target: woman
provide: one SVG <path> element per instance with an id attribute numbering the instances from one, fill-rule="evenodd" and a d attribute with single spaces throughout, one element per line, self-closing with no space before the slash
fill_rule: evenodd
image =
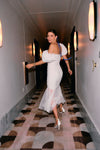
<path id="1" fill-rule="evenodd" d="M 53 29 L 52 29 L 48 31 L 47 35 L 47 39 L 50 44 L 49 47 L 49 49 L 44 51 L 42 55 L 42 60 L 39 61 L 25 66 L 29 69 L 34 66 L 41 65 L 41 64 L 48 63 L 47 76 L 47 87 L 45 91 L 39 106 L 39 110 L 40 109 L 47 111 L 49 114 L 52 110 L 53 111 L 55 118 L 56 121 L 55 128 L 61 129 L 60 128 L 61 123 L 58 117 L 57 106 L 58 105 L 60 105 L 60 110 L 61 112 L 65 112 L 64 108 L 62 106 L 63 103 L 65 103 L 65 101 L 61 91 L 60 84 L 62 77 L 62 70 L 60 66 L 60 62 L 61 56 L 62 55 L 65 60 L 68 70 L 69 74 L 72 75 L 72 71 L 70 69 L 69 63 L 66 56 L 67 52 L 67 51 L 66 47 L 62 44 L 60 43 L 59 45 L 57 42 L 57 35 L 55 30 Z"/>

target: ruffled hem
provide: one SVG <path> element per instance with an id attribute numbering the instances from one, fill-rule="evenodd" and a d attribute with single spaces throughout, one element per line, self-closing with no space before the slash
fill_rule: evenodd
<path id="1" fill-rule="evenodd" d="M 43 110 L 49 113 L 52 112 L 53 108 L 57 105 L 62 104 L 60 103 L 64 104 L 65 102 L 65 100 L 62 94 L 62 92 L 60 86 L 55 89 L 51 89 L 47 87 L 47 88 L 44 93 L 39 106 L 39 109 Z"/>

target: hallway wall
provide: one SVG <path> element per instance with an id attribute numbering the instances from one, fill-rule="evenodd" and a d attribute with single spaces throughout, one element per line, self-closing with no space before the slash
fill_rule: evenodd
<path id="1" fill-rule="evenodd" d="M 0 49 L 0 120 L 26 95 L 35 85 L 35 72 L 30 72 L 29 75 L 29 84 L 25 86 L 24 81 L 24 76 L 23 61 L 34 61 L 34 57 L 30 54 L 32 53 L 31 48 L 31 43 L 33 42 L 34 38 L 31 30 L 28 26 L 26 22 L 24 22 L 23 18 L 17 13 L 9 3 L 9 2 L 5 0 L 1 0 L 0 3 L 0 19 L 2 23 L 3 33 L 3 45 Z M 0 128 L 1 127 L 2 121 L 0 124 Z"/>
<path id="2" fill-rule="evenodd" d="M 100 111 L 100 0 L 98 0 L 97 5 L 98 3 L 98 10 L 97 15 L 98 13 L 97 21 L 98 19 L 97 37 L 95 41 L 91 41 L 89 40 L 88 29 L 88 15 L 89 3 L 92 1 L 90 0 L 83 0 L 80 8 L 77 14 L 75 22 L 75 25 L 78 32 L 79 42 L 79 49 L 75 54 L 77 58 L 76 64 L 76 86 L 77 84 L 76 92 L 84 107 L 88 114 L 90 118 L 97 130 L 100 135 L 100 115 L 99 117 Z M 96 67 L 93 72 L 93 60 L 97 63 L 97 67 Z M 91 128 L 91 124 L 89 127 Z"/>

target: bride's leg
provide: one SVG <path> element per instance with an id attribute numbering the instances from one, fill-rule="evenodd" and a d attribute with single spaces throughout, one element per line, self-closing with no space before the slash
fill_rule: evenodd
<path id="1" fill-rule="evenodd" d="M 59 128 L 57 129 L 60 130 L 61 123 L 58 117 L 57 107 L 56 105 L 53 109 L 53 112 L 55 117 L 56 123 L 55 124 L 55 128 Z"/>
<path id="2" fill-rule="evenodd" d="M 62 113 L 62 102 L 60 105 L 60 110 Z"/>
<path id="3" fill-rule="evenodd" d="M 60 105 L 60 112 L 63 113 L 65 112 L 65 109 L 63 107 L 62 102 Z"/>
<path id="4" fill-rule="evenodd" d="M 54 116 L 56 121 L 55 126 L 56 129 L 57 127 L 59 131 L 61 123 L 58 117 L 57 104 L 56 106 L 54 98 L 55 92 L 54 90 L 50 90 L 50 94 L 53 96 L 51 96 L 52 100 L 51 101 L 51 105 L 53 109 Z"/>
<path id="5" fill-rule="evenodd" d="M 50 89 L 49 90 L 52 100 L 51 101 L 51 106 L 52 106 L 55 119 L 58 120 L 58 118 L 57 105 L 55 104 L 54 97 L 54 90 Z"/>
<path id="6" fill-rule="evenodd" d="M 58 116 L 57 107 L 56 105 L 53 109 L 53 111 L 56 121 L 58 120 Z"/>

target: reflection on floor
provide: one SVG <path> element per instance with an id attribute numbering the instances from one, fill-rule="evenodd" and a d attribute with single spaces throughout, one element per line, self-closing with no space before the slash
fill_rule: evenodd
<path id="1" fill-rule="evenodd" d="M 59 117 L 61 121 L 61 130 L 58 131 L 58 130 L 54 128 L 55 120 L 53 114 L 49 114 L 38 109 L 39 103 L 41 99 L 44 89 L 38 89 L 23 109 L 17 118 L 13 121 L 12 125 L 8 131 L 0 138 L 1 146 L 0 145 L 0 150 L 87 150 L 95 150 L 95 148 L 92 140 L 83 118 L 82 117 L 80 113 L 80 111 L 77 105 L 77 101 L 75 101 L 73 94 L 70 89 L 70 88 L 63 84 L 62 89 L 66 102 L 64 105 L 66 112 L 62 114 L 60 113 L 59 112 Z"/>

